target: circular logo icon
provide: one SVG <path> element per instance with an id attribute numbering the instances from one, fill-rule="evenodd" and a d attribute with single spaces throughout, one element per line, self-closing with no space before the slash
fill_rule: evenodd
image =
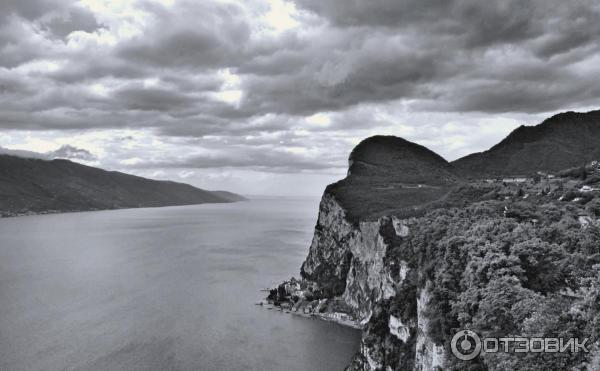
<path id="1" fill-rule="evenodd" d="M 468 330 L 462 330 L 455 334 L 451 341 L 451 348 L 452 352 L 458 359 L 468 361 L 466 360 L 471 360 L 477 357 L 481 351 L 481 341 L 479 337 L 475 332 Z"/>

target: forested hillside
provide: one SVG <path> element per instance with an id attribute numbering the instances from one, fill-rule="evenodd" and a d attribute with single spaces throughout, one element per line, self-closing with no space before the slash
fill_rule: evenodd
<path id="1" fill-rule="evenodd" d="M 402 222 L 410 233 L 402 237 L 397 236 L 392 226 L 381 230 L 389 245 L 384 260 L 396 275 L 400 266 L 407 265 L 410 272 L 392 297 L 378 303 L 366 328 L 362 343 L 367 349 L 355 361 L 356 370 L 367 362 L 364 353 L 381 360 L 386 365 L 394 365 L 395 369 L 407 369 L 414 366 L 414 348 L 390 333 L 390 318 L 398 318 L 409 327 L 417 316 L 418 296 L 414 294 L 426 287 L 430 292 L 426 313 L 429 323 L 426 336 L 446 353 L 444 370 L 600 370 L 600 355 L 597 342 L 600 337 L 600 168 L 596 165 L 562 172 L 564 177 L 533 179 L 518 183 L 494 182 L 477 182 L 455 191 L 459 193 L 481 194 L 480 199 L 462 207 L 437 208 L 420 217 L 411 218 Z M 461 361 L 451 355 L 448 345 L 460 329 L 470 329 L 482 337 L 539 337 L 590 338 L 589 346 L 595 343 L 592 353 L 483 353 L 473 361 Z"/>

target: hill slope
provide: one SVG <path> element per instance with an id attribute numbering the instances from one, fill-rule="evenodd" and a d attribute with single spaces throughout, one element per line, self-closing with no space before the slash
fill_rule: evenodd
<path id="1" fill-rule="evenodd" d="M 355 147 L 349 157 L 349 175 L 356 177 L 382 178 L 409 183 L 431 183 L 444 182 L 456 178 L 451 165 L 440 156 L 425 147 L 398 137 L 390 136 L 374 136 L 364 140 Z"/>
<path id="2" fill-rule="evenodd" d="M 535 126 L 522 126 L 513 131 L 510 135 L 489 150 L 484 152 L 472 154 L 451 163 L 464 174 L 473 175 L 505 175 L 528 174 L 538 171 L 556 171 L 571 167 L 582 165 L 592 160 L 600 158 L 600 111 L 592 111 L 587 113 L 566 112 L 554 116 Z"/>
<path id="3" fill-rule="evenodd" d="M 327 187 L 326 193 L 332 194 L 348 212 L 350 218 L 355 220 L 377 216 L 394 209 L 401 209 L 423 204 L 441 198 L 459 178 L 454 173 L 453 167 L 444 159 L 427 148 L 398 137 L 388 136 L 374 136 L 364 140 L 355 147 L 349 157 L 349 167 L 348 176 L 344 179 Z"/>
<path id="4" fill-rule="evenodd" d="M 87 210 L 166 206 L 207 203 L 221 203 L 238 201 L 244 197 L 227 192 L 213 192 L 202 190 L 186 184 L 164 181 L 157 181 L 113 171 L 108 171 L 75 163 L 65 160 L 55 160 L 49 161 L 5 155 L 0 155 L 0 215 L 6 216 L 27 213 L 36 213 L 50 211 L 82 211 Z"/>

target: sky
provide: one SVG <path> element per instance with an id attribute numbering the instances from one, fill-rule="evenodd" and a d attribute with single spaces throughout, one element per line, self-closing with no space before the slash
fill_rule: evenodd
<path id="1" fill-rule="evenodd" d="M 326 185 L 345 176 L 349 151 L 361 140 L 375 134 L 396 135 L 426 146 L 450 161 L 471 153 L 486 150 L 520 125 L 536 125 L 556 112 L 597 110 L 600 93 L 600 4 L 595 0 L 502 0 L 498 1 L 462 0 L 138 0 L 116 1 L 94 0 L 1 0 L 0 9 L 0 152 L 47 158 L 66 158 L 90 165 L 153 178 L 186 182 L 205 189 L 224 189 L 246 194 L 319 196 Z"/>

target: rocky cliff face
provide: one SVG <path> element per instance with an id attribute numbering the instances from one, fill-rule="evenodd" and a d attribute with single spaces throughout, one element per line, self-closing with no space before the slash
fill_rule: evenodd
<path id="1" fill-rule="evenodd" d="M 345 291 L 347 274 L 352 260 L 352 253 L 349 246 L 357 244 L 358 232 L 346 217 L 346 212 L 331 195 L 325 194 L 321 200 L 318 219 L 308 256 L 300 269 L 303 278 L 319 283 L 319 292 L 328 297 L 341 295 Z"/>
<path id="2" fill-rule="evenodd" d="M 434 370 L 441 365 L 445 356 L 443 349 L 428 336 L 428 321 L 429 285 L 419 285 L 421 273 L 418 268 L 419 261 L 403 242 L 411 233 L 407 221 L 391 215 L 391 207 L 400 205 L 414 212 L 415 206 L 441 197 L 456 179 L 449 164 L 439 156 L 425 148 L 399 138 L 378 136 L 367 139 L 356 147 L 350 156 L 348 177 L 343 181 L 327 188 L 321 200 L 318 219 L 309 253 L 300 270 L 303 278 L 314 283 L 319 297 L 340 299 L 364 328 L 360 351 L 347 370 L 397 370 L 401 369 Z M 387 210 L 383 216 L 376 216 L 375 210 Z"/>
<path id="3" fill-rule="evenodd" d="M 595 161 L 584 167 L 554 174 L 540 174 L 535 178 L 500 180 L 486 179 L 466 181 L 454 176 L 454 168 L 425 149 L 397 139 L 379 137 L 365 140 L 351 154 L 349 175 L 343 180 L 327 188 L 322 198 L 314 236 L 301 272 L 303 279 L 299 287 L 309 287 L 312 313 L 328 313 L 325 307 L 338 317 L 343 310 L 363 327 L 360 349 L 348 367 L 347 371 L 438 370 L 512 370 L 597 369 L 600 342 L 596 341 L 591 354 L 564 354 L 535 358 L 535 353 L 524 357 L 510 353 L 482 354 L 468 362 L 452 356 L 451 340 L 460 329 L 470 329 L 485 337 L 507 336 L 539 337 L 541 330 L 548 338 L 559 332 L 597 338 L 600 326 L 600 165 Z"/>
<path id="4" fill-rule="evenodd" d="M 360 351 L 347 370 L 396 370 L 401 369 L 434 370 L 442 365 L 445 355 L 443 348 L 428 337 L 429 320 L 427 314 L 430 285 L 419 288 L 417 284 L 419 273 L 416 267 L 417 262 L 408 251 L 392 257 L 389 253 L 391 248 L 400 246 L 403 238 L 409 237 L 410 229 L 405 221 L 392 217 L 384 217 L 371 221 L 364 221 L 354 224 L 347 219 L 346 212 L 333 195 L 326 193 L 322 199 L 315 233 L 307 258 L 302 267 L 303 278 L 315 282 L 324 296 L 340 298 L 352 310 L 352 314 L 365 328 Z"/>
<path id="5" fill-rule="evenodd" d="M 346 213 L 342 207 L 331 194 L 326 194 L 322 197 L 317 225 L 308 256 L 302 267 L 301 271 L 303 278 L 316 282 L 326 296 L 339 296 L 353 309 L 356 316 L 363 324 L 370 319 L 374 303 L 382 299 L 390 298 L 395 292 L 395 285 L 402 280 L 397 274 L 395 278 L 391 271 L 384 263 L 387 245 L 380 232 L 383 221 L 361 222 L 357 225 L 350 222 L 346 217 Z"/>

